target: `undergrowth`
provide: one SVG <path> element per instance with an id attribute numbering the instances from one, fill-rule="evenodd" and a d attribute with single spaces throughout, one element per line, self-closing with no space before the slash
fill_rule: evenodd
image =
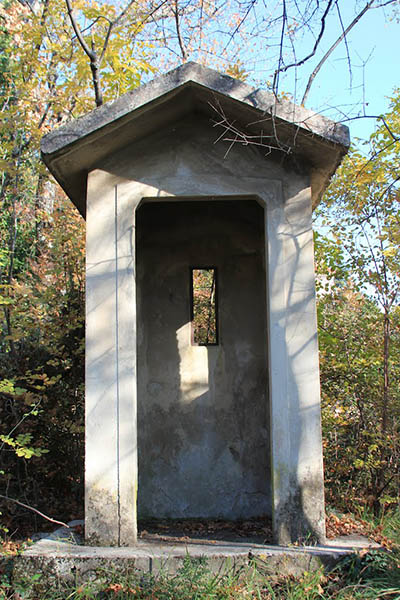
<path id="1" fill-rule="evenodd" d="M 41 575 L 21 581 L 16 587 L 12 587 L 10 575 L 5 572 L 0 577 L 0 600 L 208 600 L 373 600 L 400 600 L 400 549 L 398 542 L 400 527 L 400 514 L 396 513 L 380 522 L 384 536 L 393 535 L 394 539 L 390 549 L 364 550 L 344 557 L 329 574 L 320 569 L 314 572 L 305 572 L 301 577 L 285 576 L 261 577 L 255 568 L 230 569 L 228 562 L 223 572 L 212 573 L 205 559 L 184 558 L 181 569 L 174 575 L 161 568 L 157 574 L 142 573 L 133 569 L 123 574 L 109 570 L 97 573 L 96 579 L 85 583 L 76 581 L 74 585 L 60 582 L 49 588 L 41 585 Z"/>

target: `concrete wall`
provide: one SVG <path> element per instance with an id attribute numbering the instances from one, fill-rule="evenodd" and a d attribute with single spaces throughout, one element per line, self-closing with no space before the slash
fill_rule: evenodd
<path id="1" fill-rule="evenodd" d="M 311 189 L 307 170 L 286 169 L 256 148 L 234 144 L 230 150 L 223 142 L 214 143 L 218 136 L 210 121 L 194 114 L 150 137 L 135 143 L 100 163 L 88 174 L 87 221 L 86 485 L 86 537 L 92 543 L 131 545 L 136 538 L 137 445 L 136 408 L 137 378 L 137 349 L 135 225 L 135 211 L 146 201 L 226 200 L 256 198 L 264 210 L 267 307 L 267 345 L 270 417 L 272 510 L 275 538 L 280 544 L 310 535 L 320 539 L 324 538 L 324 512 L 318 359 L 311 217 Z M 176 347 L 179 353 L 185 332 L 184 323 L 177 328 Z M 247 467 L 242 469 L 249 482 L 254 471 Z M 179 377 L 184 384 L 189 373 L 179 371 Z M 171 377 L 177 381 L 177 360 Z M 226 455 L 234 464 L 233 454 L 225 449 Z M 238 359 L 246 362 L 244 348 Z M 157 398 L 157 388 L 152 388 L 152 395 Z"/>
<path id="2" fill-rule="evenodd" d="M 85 437 L 85 532 L 87 541 L 95 545 L 128 545 L 136 539 L 136 502 L 137 480 L 136 433 L 136 304 L 135 263 L 131 197 L 118 192 L 107 173 L 96 172 L 88 179 L 88 199 L 86 253 L 86 334 Z"/>
<path id="3" fill-rule="evenodd" d="M 138 348 L 138 444 L 139 470 L 138 517 L 219 517 L 233 519 L 271 514 L 268 385 L 267 380 L 264 210 L 256 201 L 204 201 L 145 203 L 136 214 L 137 252 Z M 216 266 L 218 274 L 219 345 L 206 347 L 192 345 L 190 318 L 190 266 Z"/>

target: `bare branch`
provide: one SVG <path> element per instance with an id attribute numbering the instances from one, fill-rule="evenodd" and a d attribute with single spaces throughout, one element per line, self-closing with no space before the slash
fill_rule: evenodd
<path id="1" fill-rule="evenodd" d="M 346 51 L 347 58 L 348 68 L 350 79 L 350 88 L 352 88 L 352 72 L 350 54 L 346 36 L 345 35 L 344 40 Z M 345 31 L 341 13 L 338 2 L 336 2 L 336 7 L 341 28 L 343 33 Z"/>
<path id="2" fill-rule="evenodd" d="M 177 32 L 178 41 L 182 56 L 183 61 L 186 62 L 187 58 L 187 54 L 186 51 L 181 34 L 179 19 L 178 2 L 178 0 L 174 0 L 174 6 L 173 11 L 175 20 L 176 34 Z"/>
<path id="3" fill-rule="evenodd" d="M 0 498 L 1 498 L 7 501 L 12 502 L 16 504 L 34 512 L 45 519 L 53 523 L 58 524 L 67 528 L 70 529 L 69 525 L 61 521 L 52 518 L 46 515 L 37 509 L 20 501 L 1 494 L 0 493 Z"/>
<path id="4" fill-rule="evenodd" d="M 333 3 L 336 0 L 329 0 L 329 1 L 324 13 L 321 18 L 321 28 L 317 38 L 314 45 L 313 49 L 307 56 L 300 60 L 290 64 L 282 68 L 281 68 L 279 64 L 277 71 L 275 72 L 274 79 L 275 81 L 275 76 L 278 70 L 280 72 L 285 72 L 289 69 L 294 67 L 298 67 L 302 65 L 307 61 L 314 56 L 316 52 L 324 33 L 325 29 L 326 22 L 326 18 L 331 8 Z M 281 36 L 281 46 L 283 41 Z"/>
<path id="5" fill-rule="evenodd" d="M 279 75 L 281 71 L 281 67 L 283 60 L 283 44 L 284 34 L 286 26 L 287 20 L 286 4 L 286 0 L 283 0 L 282 23 L 280 43 L 280 53 L 278 63 L 278 68 L 274 74 L 273 84 L 272 88 L 276 97 L 278 91 L 279 83 Z"/>
<path id="6" fill-rule="evenodd" d="M 305 92 L 302 99 L 302 104 L 304 105 L 308 97 L 309 92 L 313 82 L 316 76 L 326 61 L 332 53 L 341 42 L 347 35 L 350 31 L 358 22 L 362 17 L 371 7 L 375 0 L 370 0 L 365 6 L 361 12 L 357 15 L 346 29 L 342 33 L 332 46 L 329 49 L 322 58 L 316 67 L 311 74 L 308 81 Z"/>
<path id="7" fill-rule="evenodd" d="M 245 146 L 256 146 L 265 149 L 269 153 L 274 150 L 281 152 L 288 155 L 292 152 L 292 147 L 279 141 L 278 134 L 275 128 L 275 120 L 272 114 L 258 122 L 269 121 L 272 123 L 273 133 L 268 135 L 263 132 L 255 135 L 250 134 L 236 127 L 234 121 L 230 122 L 224 112 L 219 102 L 216 100 L 215 105 L 209 102 L 210 107 L 215 111 L 220 119 L 213 121 L 213 127 L 222 127 L 223 131 L 214 144 L 222 140 L 230 144 L 226 154 L 227 155 L 233 146 L 238 143 Z"/>
<path id="8" fill-rule="evenodd" d="M 362 115 L 358 115 L 353 117 L 349 117 L 345 116 L 340 122 L 344 123 L 360 119 L 369 119 L 380 120 L 392 138 L 394 142 L 400 141 L 400 137 L 396 136 L 393 132 L 385 119 L 383 115 L 368 115 L 364 114 Z M 340 111 L 342 115 L 346 114 L 342 111 Z"/>
<path id="9" fill-rule="evenodd" d="M 239 31 L 243 24 L 246 20 L 251 11 L 255 4 L 256 4 L 257 0 L 251 0 L 251 1 L 244 15 L 238 24 L 233 32 L 231 33 L 230 38 L 226 44 L 223 50 L 223 52 L 227 49 L 229 45 L 232 41 L 234 37 Z"/>
<path id="10" fill-rule="evenodd" d="M 375 8 L 382 8 L 395 3 L 399 1 L 397 0 L 386 0 L 388 1 L 379 4 L 374 7 Z"/>

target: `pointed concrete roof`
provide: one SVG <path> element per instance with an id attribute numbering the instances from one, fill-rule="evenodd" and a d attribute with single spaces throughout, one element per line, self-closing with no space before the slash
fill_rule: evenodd
<path id="1" fill-rule="evenodd" d="M 296 157 L 310 166 L 312 177 L 313 199 L 316 203 L 349 146 L 349 132 L 347 127 L 285 100 L 277 101 L 274 95 L 193 62 L 188 62 L 138 88 L 47 134 L 42 140 L 41 147 L 43 161 L 84 217 L 86 212 L 85 202 L 87 173 L 106 157 L 127 145 L 154 132 L 194 111 L 206 114 L 214 121 L 221 120 L 217 111 L 221 109 L 227 120 L 250 136 L 261 136 L 274 146 L 280 145 L 283 153 Z M 220 136 L 222 130 L 216 129 L 216 139 Z"/>

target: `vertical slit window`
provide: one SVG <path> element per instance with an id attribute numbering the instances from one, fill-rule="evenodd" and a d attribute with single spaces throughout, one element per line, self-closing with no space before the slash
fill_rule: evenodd
<path id="1" fill-rule="evenodd" d="M 215 267 L 197 267 L 191 269 L 191 312 L 192 334 L 192 345 L 218 345 L 217 308 L 217 273 Z"/>

